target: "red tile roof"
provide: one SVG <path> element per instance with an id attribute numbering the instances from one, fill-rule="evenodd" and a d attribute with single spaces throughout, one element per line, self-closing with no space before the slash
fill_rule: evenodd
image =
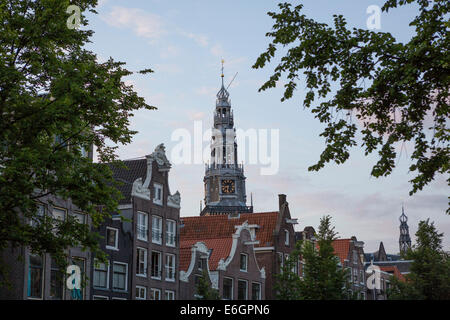
<path id="1" fill-rule="evenodd" d="M 349 250 L 350 246 L 350 241 L 352 241 L 352 239 L 337 239 L 332 242 L 332 245 L 334 249 L 334 253 L 340 260 L 342 266 L 344 266 L 344 260 L 348 259 Z M 316 247 L 319 248 L 319 246 L 317 242 L 316 243 Z"/>
<path id="2" fill-rule="evenodd" d="M 342 265 L 344 265 L 344 260 L 348 258 L 350 246 L 350 241 L 352 241 L 352 239 L 337 239 L 332 242 L 332 247 L 333 245 L 335 255 L 340 259 Z"/>
<path id="3" fill-rule="evenodd" d="M 184 225 L 181 229 L 180 234 L 180 240 L 188 240 L 193 239 L 200 240 L 211 238 L 225 238 L 230 237 L 236 231 L 235 226 L 240 225 L 247 221 L 250 225 L 255 224 L 259 226 L 260 228 L 256 230 L 256 240 L 259 240 L 259 244 L 255 247 L 264 247 L 273 245 L 273 233 L 276 227 L 279 212 L 265 212 L 261 213 L 255 213 L 241 214 L 239 218 L 228 218 L 228 215 L 203 216 L 193 217 L 182 217 L 181 219 Z"/>
<path id="4" fill-rule="evenodd" d="M 189 267 L 191 260 L 191 249 L 194 244 L 198 242 L 202 242 L 206 245 L 208 249 L 212 249 L 211 255 L 209 258 L 209 266 L 210 270 L 216 270 L 218 266 L 220 259 L 226 259 L 229 255 L 231 250 L 232 244 L 232 236 L 225 238 L 216 238 L 197 240 L 193 239 L 189 240 L 184 240 L 180 241 L 180 270 L 187 271 Z"/>
<path id="5" fill-rule="evenodd" d="M 404 275 L 400 273 L 399 269 L 394 265 L 390 266 L 379 266 L 381 271 L 387 272 L 392 274 L 400 280 L 403 281 L 405 281 L 405 279 Z"/>
<path id="6" fill-rule="evenodd" d="M 255 224 L 260 227 L 256 230 L 256 239 L 260 242 L 254 247 L 260 247 L 273 246 L 273 234 L 275 230 L 279 212 L 265 212 L 259 213 L 240 214 L 240 218 L 229 218 L 228 215 L 203 216 L 193 217 L 182 217 L 181 219 L 184 226 L 180 231 L 180 270 L 186 271 L 189 267 L 191 256 L 191 249 L 194 244 L 198 242 L 203 242 L 212 252 L 209 261 L 210 270 L 216 270 L 220 259 L 226 259 L 230 254 L 232 243 L 232 235 L 236 230 L 235 226 L 241 225 L 246 221 L 251 225 Z"/>

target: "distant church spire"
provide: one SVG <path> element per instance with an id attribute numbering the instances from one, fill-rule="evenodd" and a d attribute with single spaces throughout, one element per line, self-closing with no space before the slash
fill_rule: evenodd
<path id="1" fill-rule="evenodd" d="M 402 204 L 402 214 L 399 219 L 400 221 L 400 231 L 399 244 L 400 254 L 403 255 L 411 246 L 411 239 L 409 233 L 409 228 L 407 223 L 408 219 L 404 212 L 404 208 Z"/>

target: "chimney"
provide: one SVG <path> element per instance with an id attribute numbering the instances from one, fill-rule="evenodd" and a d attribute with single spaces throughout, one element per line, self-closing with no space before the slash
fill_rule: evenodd
<path id="1" fill-rule="evenodd" d="M 278 195 L 279 199 L 279 210 L 281 213 L 282 209 L 282 205 L 286 203 L 286 195 L 284 194 L 280 194 Z"/>

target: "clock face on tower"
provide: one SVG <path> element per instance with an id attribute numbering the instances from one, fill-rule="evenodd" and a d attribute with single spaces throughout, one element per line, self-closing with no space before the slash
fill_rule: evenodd
<path id="1" fill-rule="evenodd" d="M 223 181 L 222 179 L 221 185 L 222 193 L 225 194 L 231 194 L 235 193 L 235 181 L 231 179 L 224 179 Z"/>

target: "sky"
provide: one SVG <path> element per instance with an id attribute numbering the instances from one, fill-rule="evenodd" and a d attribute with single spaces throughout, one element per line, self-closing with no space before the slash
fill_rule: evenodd
<path id="1" fill-rule="evenodd" d="M 389 253 L 398 253 L 399 221 L 403 204 L 414 243 L 418 222 L 430 218 L 444 235 L 444 248 L 450 251 L 450 216 L 444 214 L 448 204 L 448 188 L 445 176 L 437 176 L 434 182 L 414 196 L 408 196 L 411 187 L 408 181 L 414 177 L 408 170 L 412 146 L 407 144 L 400 148 L 396 162 L 397 167 L 390 176 L 376 179 L 370 176 L 371 167 L 378 161 L 376 155 L 365 156 L 360 146 L 352 149 L 350 159 L 343 165 L 330 163 L 318 172 L 310 172 L 306 169 L 317 162 L 325 144 L 319 135 L 325 127 L 302 105 L 306 87 L 300 83 L 292 99 L 282 102 L 283 82 L 268 91 L 258 92 L 259 87 L 270 77 L 274 64 L 258 70 L 251 68 L 257 58 L 267 47 L 270 40 L 264 35 L 271 30 L 273 23 L 267 12 L 277 10 L 277 2 L 266 0 L 251 1 L 183 0 L 99 0 L 98 15 L 88 14 L 89 28 L 95 32 L 87 48 L 96 53 L 99 61 L 104 61 L 111 57 L 115 60 L 125 62 L 128 69 L 134 71 L 150 68 L 156 71 L 149 75 L 133 75 L 124 79 L 151 105 L 157 106 L 158 110 L 144 110 L 136 112 L 130 121 L 131 129 L 138 131 L 129 145 L 119 145 L 117 152 L 121 160 L 142 157 L 153 152 L 157 144 L 164 143 L 169 160 L 178 141 L 173 141 L 172 134 L 181 128 L 193 134 L 195 123 L 202 125 L 203 132 L 212 127 L 216 96 L 221 84 L 221 60 L 224 59 L 224 77 L 226 85 L 237 74 L 229 89 L 236 128 L 244 130 L 254 129 L 279 130 L 279 171 L 273 175 L 261 175 L 262 165 L 245 163 L 247 197 L 253 196 L 254 212 L 278 211 L 278 194 L 286 194 L 292 217 L 299 219 L 295 228 L 298 232 L 308 226 L 317 227 L 322 216 L 330 214 L 341 239 L 354 236 L 365 243 L 365 252 L 376 252 L 381 240 Z M 195 216 L 199 214 L 200 201 L 204 198 L 204 164 L 173 164 L 169 177 L 171 193 L 177 190 L 181 193 L 181 216 Z M 303 11 L 308 16 L 326 24 L 332 22 L 333 14 L 343 14 L 350 27 L 365 28 L 369 15 L 365 12 L 370 5 L 383 5 L 383 0 L 305 0 Z M 414 31 L 408 24 L 417 12 L 414 5 L 381 14 L 381 32 L 390 32 L 400 41 L 407 41 Z M 209 141 L 203 141 L 202 148 L 209 147 Z"/>

